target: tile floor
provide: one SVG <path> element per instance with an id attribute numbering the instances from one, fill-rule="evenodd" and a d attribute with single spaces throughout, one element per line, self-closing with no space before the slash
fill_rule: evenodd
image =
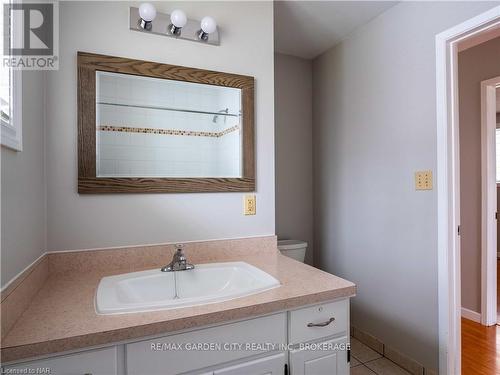
<path id="1" fill-rule="evenodd" d="M 351 336 L 351 375 L 411 375 L 411 374 L 377 352 L 362 343 Z"/>

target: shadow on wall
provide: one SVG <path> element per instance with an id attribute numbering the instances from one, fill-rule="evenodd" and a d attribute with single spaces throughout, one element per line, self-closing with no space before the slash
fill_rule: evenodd
<path id="1" fill-rule="evenodd" d="M 432 347 L 435 345 L 433 340 L 423 340 L 419 330 L 413 330 L 405 324 L 394 324 L 393 320 L 385 314 L 374 312 L 369 306 L 365 306 L 361 303 L 357 303 L 356 298 L 351 300 L 355 305 L 351 314 L 351 318 L 356 320 L 356 327 L 362 331 L 366 332 L 372 328 L 370 322 L 375 321 L 388 326 L 390 325 L 392 330 L 399 336 L 403 336 L 406 340 L 410 340 L 416 345 L 424 347 Z M 399 353 L 404 355 L 401 351 L 401 349 L 396 341 L 384 339 L 381 339 L 380 336 L 375 335 L 374 337 L 382 341 L 387 350 L 389 348 Z M 437 368 L 433 368 L 425 367 L 422 363 L 418 363 L 425 368 L 425 373 L 430 370 L 430 375 L 433 372 L 437 374 Z M 414 360 L 414 359 L 411 355 L 407 358 Z"/>
<path id="2" fill-rule="evenodd" d="M 312 131 L 312 61 L 281 54 L 275 54 L 275 113 L 276 203 L 276 233 L 280 239 L 288 239 L 301 240 L 308 243 L 305 263 L 313 264 L 313 196 Z"/>

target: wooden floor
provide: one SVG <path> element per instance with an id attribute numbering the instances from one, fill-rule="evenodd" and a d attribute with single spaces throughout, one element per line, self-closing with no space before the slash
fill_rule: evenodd
<path id="1" fill-rule="evenodd" d="M 500 259 L 497 258 L 497 324 L 500 324 L 500 295 L 499 297 L 500 291 Z"/>
<path id="2" fill-rule="evenodd" d="M 466 319 L 462 319 L 462 375 L 500 375 L 500 326 L 498 325 L 490 327 L 486 327 L 472 321 Z M 498 296 L 497 301 L 497 310 L 500 312 L 500 260 L 497 259 L 497 292 Z M 498 323 L 500 324 L 500 313 L 499 316 Z"/>
<path id="3" fill-rule="evenodd" d="M 486 327 L 466 319 L 462 319 L 462 375 L 500 375 L 500 326 Z"/>

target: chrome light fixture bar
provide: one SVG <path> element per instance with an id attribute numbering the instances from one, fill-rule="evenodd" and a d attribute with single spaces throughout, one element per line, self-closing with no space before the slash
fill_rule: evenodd
<path id="1" fill-rule="evenodd" d="M 193 41 L 213 45 L 220 45 L 220 37 L 218 28 L 214 20 L 210 17 L 206 17 L 201 21 L 187 19 L 183 11 L 177 10 L 171 13 L 172 15 L 166 13 L 156 12 L 155 16 L 152 20 L 144 19 L 140 16 L 139 8 L 135 7 L 130 7 L 129 26 L 130 30 L 161 35 L 174 38 Z"/>

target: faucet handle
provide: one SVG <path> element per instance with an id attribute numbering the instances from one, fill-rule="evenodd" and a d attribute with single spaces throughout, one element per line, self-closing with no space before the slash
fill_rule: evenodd
<path id="1" fill-rule="evenodd" d="M 168 272 L 175 271 L 190 270 L 194 268 L 194 265 L 188 263 L 183 251 L 184 245 L 182 244 L 175 244 L 174 247 L 176 250 L 170 263 L 160 269 L 163 272 Z"/>

